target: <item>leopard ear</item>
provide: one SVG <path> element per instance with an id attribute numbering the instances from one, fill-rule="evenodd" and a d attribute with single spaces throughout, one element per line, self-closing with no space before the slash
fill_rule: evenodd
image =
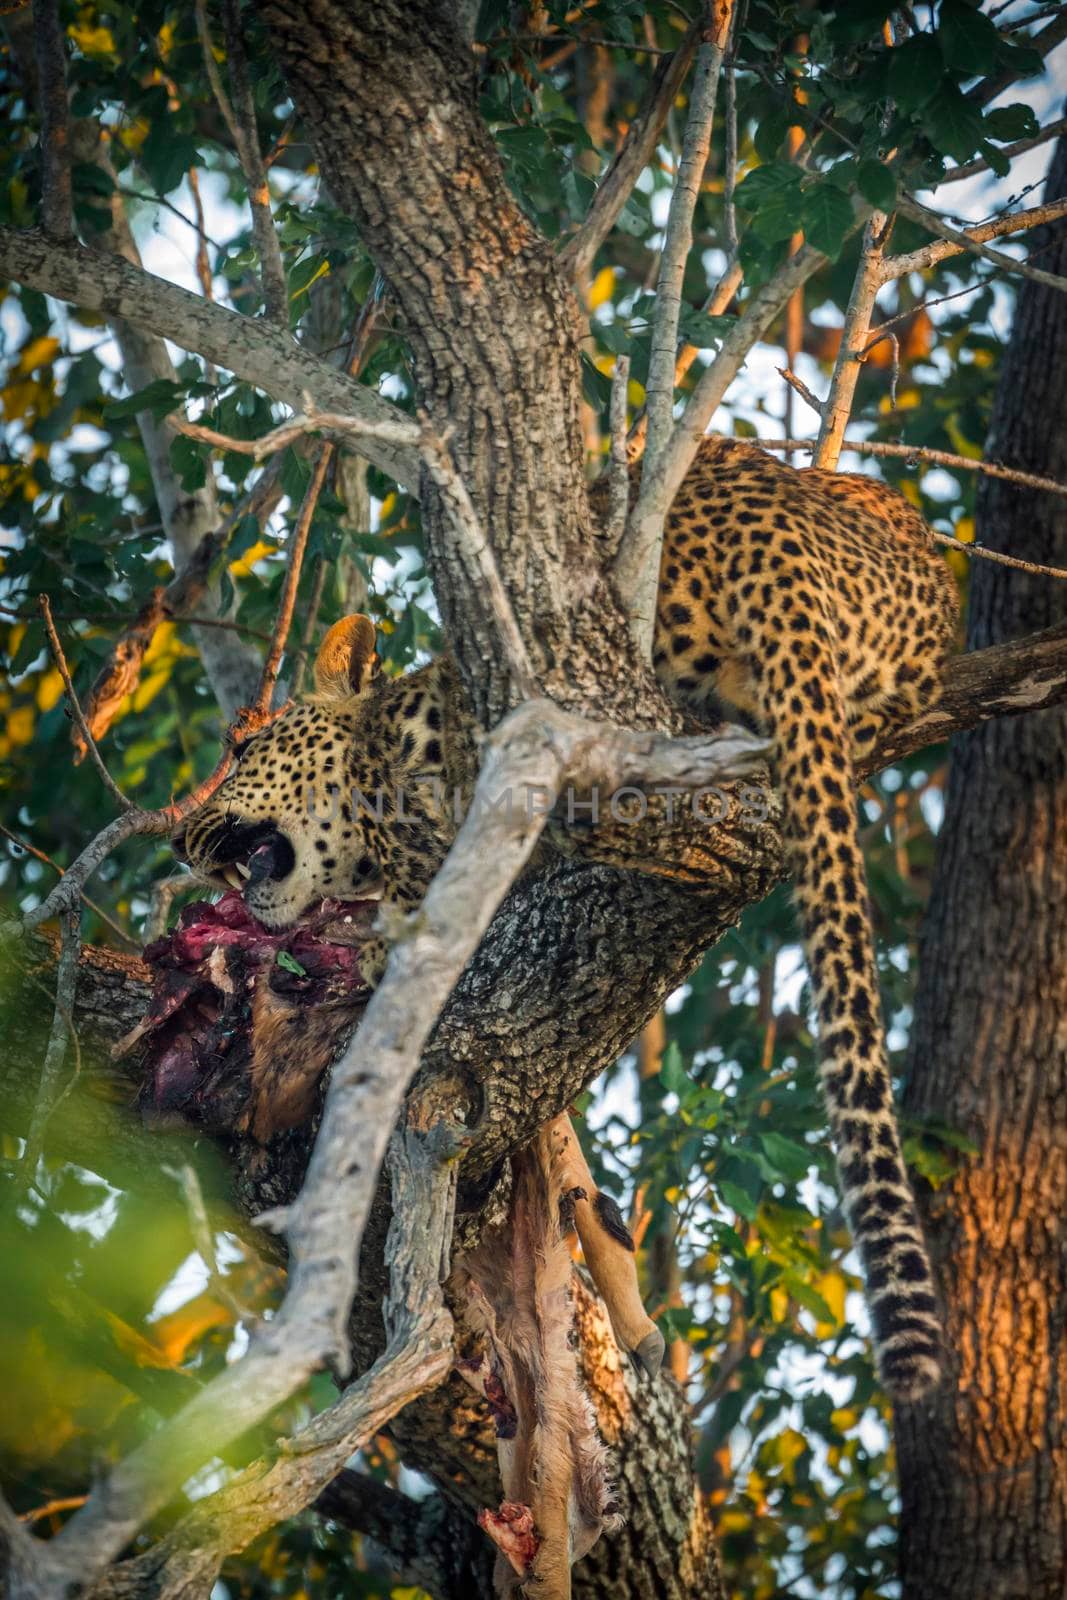
<path id="1" fill-rule="evenodd" d="M 314 675 L 317 694 L 333 698 L 348 699 L 363 693 L 377 675 L 380 663 L 375 652 L 376 632 L 372 619 L 363 614 L 354 614 L 341 619 L 329 629 L 321 645 L 315 662 Z"/>

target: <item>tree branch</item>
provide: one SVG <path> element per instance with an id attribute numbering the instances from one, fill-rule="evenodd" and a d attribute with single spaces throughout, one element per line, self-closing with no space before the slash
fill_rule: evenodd
<path id="1" fill-rule="evenodd" d="M 321 410 L 343 411 L 372 422 L 389 422 L 399 414 L 392 405 L 293 341 L 287 333 L 261 320 L 248 319 L 116 258 L 49 240 L 39 233 L 0 228 L 0 270 L 13 280 L 89 310 L 126 319 L 208 359 L 220 367 L 298 410 L 307 394 Z M 368 436 L 364 453 L 373 463 L 417 495 L 419 483 L 419 459 L 410 449 Z"/>
<path id="2" fill-rule="evenodd" d="M 888 276 L 898 277 L 906 270 L 920 270 L 950 256 L 965 252 L 977 255 L 1004 270 L 1061 291 L 1067 291 L 1067 277 L 1051 273 L 987 247 L 983 240 L 1037 225 L 1067 214 L 1067 200 L 1058 201 L 974 228 L 960 230 L 945 222 L 935 213 L 906 194 L 901 194 L 897 201 L 897 210 L 936 235 L 948 248 L 932 245 L 911 253 L 910 257 L 890 258 Z M 898 271 L 896 263 L 917 259 L 915 267 L 902 266 Z"/>
<path id="3" fill-rule="evenodd" d="M 59 16 L 58 0 L 35 0 L 32 7 L 38 88 L 38 104 L 41 122 L 39 145 L 42 171 L 42 225 L 46 234 L 60 240 L 73 237 L 73 222 L 68 104 L 65 65 L 65 35 Z"/>
<path id="4" fill-rule="evenodd" d="M 133 803 L 121 790 L 111 776 L 101 756 L 75 690 L 62 646 L 53 620 L 48 595 L 40 595 L 39 607 L 54 662 L 61 676 L 74 720 L 84 746 L 90 755 L 106 790 L 122 811 L 132 810 Z"/>
<path id="5" fill-rule="evenodd" d="M 269 712 L 281 662 L 286 646 L 293 616 L 306 546 L 315 511 L 334 452 L 331 443 L 323 442 L 316 455 L 311 475 L 295 525 L 289 536 L 285 577 L 270 645 L 265 659 L 252 708 L 254 712 L 264 716 Z"/>
<path id="6" fill-rule="evenodd" d="M 267 316 L 281 327 L 288 329 L 289 315 L 288 292 L 280 248 L 273 221 L 267 175 L 259 143 L 254 104 L 249 77 L 237 0 L 223 0 L 223 10 L 227 60 L 233 92 L 232 114 L 235 145 L 246 183 L 252 218 L 253 235 L 260 261 L 262 289 Z M 213 58 L 203 0 L 198 0 L 197 15 L 206 57 Z"/>
<path id="7" fill-rule="evenodd" d="M 212 479 L 190 492 L 181 489 L 169 458 L 168 442 L 153 414 L 140 412 L 137 421 L 164 530 L 171 543 L 177 572 L 191 563 L 202 538 L 218 524 L 218 511 Z M 73 124 L 72 139 L 80 160 L 97 166 L 111 185 L 110 202 L 99 207 L 99 222 L 107 218 L 107 225 L 91 234 L 94 251 L 122 256 L 135 268 L 140 268 L 140 257 L 129 224 L 105 137 L 98 123 L 84 117 Z M 238 640 L 197 628 L 193 634 L 209 683 L 227 718 L 249 695 L 257 671 L 254 653 Z M 148 332 L 115 315 L 108 319 L 122 355 L 124 377 L 133 392 L 158 378 L 173 381 L 176 375 L 165 342 L 147 323 Z M 28 94 L 34 96 L 40 78 L 36 59 L 41 41 L 32 39 L 28 9 L 8 16 L 7 27 L 12 49 Z"/>
<path id="8" fill-rule="evenodd" d="M 852 452 L 884 458 L 903 459 L 910 462 L 944 466 L 954 470 L 976 472 L 1058 495 L 1067 495 L 1067 485 L 1052 479 L 979 458 L 971 458 L 925 446 L 869 440 L 849 440 L 844 448 Z M 812 439 L 790 439 L 760 438 L 760 447 L 768 450 L 811 453 L 814 447 Z M 820 404 L 792 374 L 787 378 L 807 402 L 818 411 Z"/>
<path id="9" fill-rule="evenodd" d="M 1062 132 L 1067 131 L 1067 116 L 1053 122 L 1040 130 L 1038 134 L 999 148 L 998 154 L 1009 160 L 1059 136 Z M 989 170 L 989 162 L 984 158 L 978 158 L 965 164 L 952 167 L 937 181 L 937 188 L 966 179 Z"/>
<path id="10" fill-rule="evenodd" d="M 873 211 L 865 227 L 861 255 L 845 316 L 841 339 L 827 396 L 822 408 L 819 433 L 812 464 L 815 468 L 832 471 L 836 468 L 853 403 L 861 366 L 866 352 L 871 321 L 878 292 L 884 280 L 882 274 L 883 252 L 890 225 L 890 219 L 882 211 Z"/>
<path id="11" fill-rule="evenodd" d="M 152 1550 L 111 1570 L 92 1591 L 95 1600 L 136 1592 L 144 1600 L 172 1600 L 209 1589 L 223 1558 L 272 1526 L 299 1513 L 329 1486 L 345 1463 L 404 1406 L 442 1381 L 452 1365 L 452 1321 L 441 1292 L 453 1227 L 458 1141 L 457 1132 L 439 1121 L 420 1130 L 417 1106 L 410 1108 L 405 1127 L 391 1139 L 389 1169 L 393 1213 L 386 1248 L 390 1284 L 383 1311 L 388 1338 L 385 1352 L 335 1403 L 288 1439 L 279 1440 L 276 1454 L 251 1463 L 221 1490 L 205 1498 Z"/>
<path id="12" fill-rule="evenodd" d="M 241 440 L 175 417 L 170 422 L 179 431 L 221 449 L 252 455 L 256 460 L 279 451 L 297 439 L 311 432 L 350 442 L 386 438 L 400 445 L 408 444 L 420 453 L 428 474 L 439 493 L 454 536 L 457 560 L 469 569 L 470 579 L 485 592 L 517 694 L 529 699 L 538 691 L 534 675 L 490 546 L 481 527 L 468 492 L 450 458 L 444 440 L 436 434 L 424 414 L 417 424 L 402 417 L 384 422 L 370 422 L 354 416 L 312 410 L 309 405 L 307 414 L 299 414 L 257 440 Z"/>
<path id="13" fill-rule="evenodd" d="M 882 742 L 873 758 L 864 758 L 857 769 L 860 776 L 887 766 L 920 749 L 997 717 L 1039 710 L 1067 702 L 1067 625 L 1060 624 L 1036 634 L 985 649 L 967 652 L 953 659 L 946 674 L 942 695 L 935 707 Z"/>
<path id="14" fill-rule="evenodd" d="M 588 274 L 598 250 L 610 233 L 638 178 L 653 157 L 664 122 L 681 86 L 700 35 L 700 23 L 694 22 L 673 54 L 661 63 L 652 79 L 646 104 L 633 122 L 602 179 L 582 225 L 560 252 L 560 267 L 576 280 Z"/>
<path id="15" fill-rule="evenodd" d="M 548 815 L 528 798 L 558 791 L 568 778 L 584 789 L 603 783 L 613 789 L 641 775 L 669 782 L 724 781 L 750 772 L 766 748 L 748 735 L 678 741 L 583 721 L 542 700 L 520 706 L 487 738 L 473 806 L 418 912 L 405 920 L 357 1035 L 333 1068 L 323 1116 L 303 1188 L 294 1203 L 259 1219 L 288 1235 L 291 1271 L 285 1301 L 272 1321 L 259 1327 L 246 1355 L 203 1389 L 178 1415 L 120 1463 L 40 1556 L 38 1584 L 22 1600 L 95 1578 L 201 1463 L 290 1397 L 323 1363 L 347 1373 L 350 1361 L 347 1321 L 356 1285 L 357 1250 L 375 1192 L 381 1160 L 427 1038 L 449 994 L 508 889 L 533 852 Z M 351 1453 L 347 1397 L 302 1431 L 300 1450 L 344 1437 L 346 1453 Z M 499 807 L 500 796 L 523 796 L 525 804 Z"/>
<path id="16" fill-rule="evenodd" d="M 678 172 L 671 200 L 658 279 L 646 392 L 647 436 L 639 495 L 614 563 L 615 579 L 640 656 L 647 659 L 651 654 L 664 519 L 673 496 L 665 493 L 665 460 L 672 433 L 675 370 L 683 277 L 692 241 L 692 220 L 708 156 L 719 78 L 732 20 L 733 0 L 712 0 L 705 23 L 705 40 L 699 51 Z"/>
<path id="17" fill-rule="evenodd" d="M 900 209 L 935 233 L 934 221 L 944 229 L 940 240 L 896 256 L 886 256 L 881 263 L 881 282 L 890 283 L 912 272 L 924 272 L 938 263 L 976 248 L 990 238 L 1000 238 L 1007 234 L 1017 234 L 1028 227 L 1038 227 L 1067 215 L 1067 198 L 1042 205 L 1034 206 L 1028 211 L 1013 211 L 1010 216 L 999 216 L 991 222 L 982 222 L 961 232 L 945 224 L 924 206 L 915 203 L 912 211 L 903 204 Z M 1028 264 L 993 250 L 989 257 L 1000 264 L 1006 262 L 1017 271 Z M 1044 274 L 1053 281 L 1053 288 L 1067 288 L 1067 280 L 1054 274 Z"/>
<path id="18" fill-rule="evenodd" d="M 673 500 L 690 468 L 715 412 L 753 347 L 759 342 L 798 288 L 826 264 L 827 258 L 809 245 L 805 245 L 784 264 L 770 281 L 754 293 L 747 303 L 744 311 L 723 341 L 718 353 L 700 378 L 671 438 L 664 461 L 664 492 L 667 506 Z M 859 209 L 854 226 L 859 226 L 871 208 Z"/>

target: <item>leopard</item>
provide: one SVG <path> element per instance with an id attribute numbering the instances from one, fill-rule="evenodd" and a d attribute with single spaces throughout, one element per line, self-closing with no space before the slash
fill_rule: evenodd
<path id="1" fill-rule="evenodd" d="M 917 1400 L 941 1379 L 943 1353 L 934 1280 L 896 1121 L 855 792 L 855 768 L 885 737 L 935 705 L 958 625 L 958 586 L 924 519 L 902 494 L 871 476 L 792 466 L 749 441 L 712 436 L 703 441 L 665 519 L 653 648 L 653 669 L 670 696 L 701 722 L 739 718 L 767 736 L 782 804 L 784 861 L 792 883 L 818 1034 L 819 1068 L 846 1215 L 862 1262 L 878 1371 L 895 1400 Z M 469 790 L 477 770 L 477 743 L 455 662 L 447 653 L 395 679 L 379 672 L 373 623 L 363 616 L 343 619 L 326 634 L 315 669 L 315 690 L 242 745 L 236 770 L 180 832 L 173 847 L 201 878 L 218 887 L 240 888 L 251 912 L 270 928 L 287 927 L 323 898 L 386 900 L 408 910 L 417 906 L 455 836 L 460 813 L 448 797 Z M 362 955 L 370 983 L 379 978 L 388 948 L 379 938 Z"/>

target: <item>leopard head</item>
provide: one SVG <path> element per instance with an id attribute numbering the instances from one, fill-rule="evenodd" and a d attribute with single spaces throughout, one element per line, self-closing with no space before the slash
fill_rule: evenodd
<path id="1" fill-rule="evenodd" d="M 314 694 L 294 705 L 239 747 L 236 770 L 172 840 L 174 850 L 202 880 L 217 887 L 239 889 L 253 915 L 271 930 L 292 926 L 325 899 L 417 901 L 448 847 L 440 823 L 441 709 L 431 681 L 435 666 L 392 681 L 379 674 L 375 628 L 368 616 L 345 617 L 328 631 L 316 660 Z"/>

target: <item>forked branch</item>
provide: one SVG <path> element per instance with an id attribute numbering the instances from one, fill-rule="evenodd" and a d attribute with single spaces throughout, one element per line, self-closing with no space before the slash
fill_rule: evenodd
<path id="1" fill-rule="evenodd" d="M 765 744 L 738 730 L 726 736 L 679 740 L 588 723 L 544 701 L 531 701 L 513 711 L 485 741 L 482 768 L 470 812 L 418 912 L 402 931 L 356 1036 L 333 1069 L 322 1121 L 303 1189 L 293 1205 L 265 1219 L 288 1234 L 291 1266 L 287 1296 L 275 1319 L 259 1328 L 245 1356 L 208 1385 L 174 1418 L 118 1465 L 55 1539 L 41 1549 L 34 1581 L 17 1600 L 41 1600 L 75 1582 L 83 1587 L 93 1581 L 197 1467 L 291 1396 L 324 1363 L 348 1371 L 347 1320 L 354 1293 L 360 1241 L 388 1140 L 431 1028 L 504 896 L 532 854 L 547 819 L 547 808 L 527 798 L 558 792 L 567 780 L 586 790 L 601 785 L 614 789 L 638 779 L 681 784 L 724 782 L 750 774 L 765 755 Z M 317 1446 L 344 1424 L 343 1399 L 329 1422 L 317 1418 L 308 1435 Z M 501 795 L 512 795 L 522 803 L 500 806 Z"/>
<path id="2" fill-rule="evenodd" d="M 577 281 L 590 272 L 595 255 L 613 228 L 642 171 L 647 167 L 654 154 L 664 122 L 681 86 L 700 35 L 699 23 L 694 23 L 673 54 L 662 62 L 654 75 L 646 104 L 634 120 L 600 183 L 585 220 L 561 252 L 561 266 Z"/>
<path id="3" fill-rule="evenodd" d="M 671 499 L 664 495 L 665 460 L 672 432 L 675 373 L 684 271 L 692 242 L 692 222 L 708 155 L 720 75 L 732 20 L 733 0 L 712 0 L 706 12 L 703 42 L 698 55 L 679 169 L 671 200 L 657 286 L 646 397 L 648 424 L 640 492 L 615 561 L 615 578 L 640 656 L 650 658 L 664 518 Z"/>

